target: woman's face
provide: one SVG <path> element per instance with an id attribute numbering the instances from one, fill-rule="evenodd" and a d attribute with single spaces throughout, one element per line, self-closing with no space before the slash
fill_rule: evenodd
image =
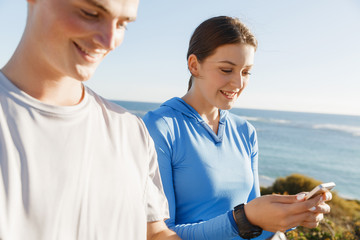
<path id="1" fill-rule="evenodd" d="M 197 61 L 197 73 L 195 74 L 194 89 L 197 95 L 197 100 L 203 107 L 210 108 L 215 107 L 219 109 L 231 109 L 235 101 L 247 85 L 249 80 L 250 71 L 254 63 L 254 56 L 255 50 L 253 46 L 246 44 L 227 44 L 217 48 L 214 54 L 208 57 L 200 63 Z"/>

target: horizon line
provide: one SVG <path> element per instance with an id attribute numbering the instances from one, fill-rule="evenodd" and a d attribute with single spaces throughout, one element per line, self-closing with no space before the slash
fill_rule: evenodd
<path id="1" fill-rule="evenodd" d="M 247 109 L 252 110 L 271 111 L 287 112 L 300 113 L 309 113 L 314 114 L 333 115 L 337 115 L 355 117 L 360 117 L 360 113 L 358 114 L 354 113 L 354 114 L 347 113 L 331 112 L 325 112 L 309 111 L 299 110 L 301 111 L 293 110 L 280 109 L 272 108 L 265 108 L 247 107 L 243 107 L 235 106 L 231 109 Z M 135 100 L 129 100 L 111 99 L 109 98 L 110 102 L 111 101 L 132 102 L 158 104 L 162 104 L 163 102 L 143 101 L 139 100 L 133 101 Z"/>

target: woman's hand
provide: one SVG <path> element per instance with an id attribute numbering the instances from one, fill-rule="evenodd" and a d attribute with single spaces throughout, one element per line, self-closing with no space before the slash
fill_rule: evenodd
<path id="1" fill-rule="evenodd" d="M 279 231 L 283 232 L 291 228 L 298 226 L 302 226 L 310 228 L 316 227 L 323 218 L 323 214 L 330 213 L 330 207 L 324 202 L 331 200 L 332 196 L 330 192 L 326 192 L 326 193 L 305 201 L 306 193 L 301 193 L 297 195 L 267 195 L 254 199 L 245 205 L 245 212 L 249 222 L 260 227 L 265 230 L 273 232 Z"/>

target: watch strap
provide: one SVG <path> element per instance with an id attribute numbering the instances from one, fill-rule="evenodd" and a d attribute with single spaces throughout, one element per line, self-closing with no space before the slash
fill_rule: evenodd
<path id="1" fill-rule="evenodd" d="M 244 208 L 245 204 L 238 204 L 234 209 L 234 214 L 236 222 L 236 223 L 238 227 L 239 236 L 243 238 L 244 239 L 251 239 L 259 236 L 262 232 L 262 228 L 259 227 L 251 224 L 248 220 L 246 216 Z"/>

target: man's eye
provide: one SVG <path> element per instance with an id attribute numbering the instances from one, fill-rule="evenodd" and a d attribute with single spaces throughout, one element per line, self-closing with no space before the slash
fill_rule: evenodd
<path id="1" fill-rule="evenodd" d="M 97 18 L 99 15 L 100 14 L 96 11 L 90 11 L 82 9 L 81 11 L 83 14 L 84 15 L 87 17 L 93 18 Z"/>
<path id="2" fill-rule="evenodd" d="M 222 72 L 227 73 L 231 73 L 232 71 L 232 69 L 221 69 Z"/>
<path id="3" fill-rule="evenodd" d="M 127 30 L 127 26 L 126 28 L 127 24 L 127 22 L 119 22 L 117 26 L 119 29 L 123 29 Z"/>
<path id="4" fill-rule="evenodd" d="M 244 77 L 245 76 L 247 76 L 251 75 L 251 73 L 247 71 L 245 72 L 243 72 Z"/>

